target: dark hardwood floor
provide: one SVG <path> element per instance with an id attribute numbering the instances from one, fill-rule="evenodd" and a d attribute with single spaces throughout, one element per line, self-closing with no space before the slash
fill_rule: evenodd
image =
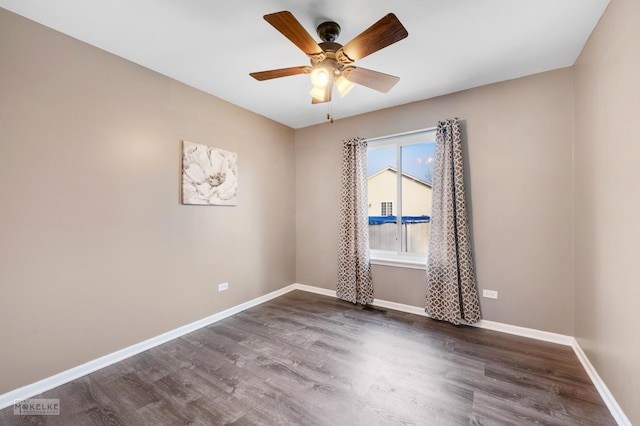
<path id="1" fill-rule="evenodd" d="M 0 412 L 0 424 L 83 425 L 404 425 L 614 425 L 614 421 L 571 348 L 476 328 L 452 325 L 409 314 L 353 305 L 328 297 L 295 291 L 42 394 L 39 398 L 59 398 L 61 408 L 59 416 L 14 416 L 12 406 Z"/>

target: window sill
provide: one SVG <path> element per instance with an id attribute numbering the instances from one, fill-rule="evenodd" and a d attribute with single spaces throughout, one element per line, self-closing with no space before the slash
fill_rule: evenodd
<path id="1" fill-rule="evenodd" d="M 384 255 L 386 254 L 371 253 L 370 258 L 370 264 L 377 265 L 422 270 L 426 270 L 426 265 L 427 261 L 426 256 L 403 256 L 392 254 Z"/>

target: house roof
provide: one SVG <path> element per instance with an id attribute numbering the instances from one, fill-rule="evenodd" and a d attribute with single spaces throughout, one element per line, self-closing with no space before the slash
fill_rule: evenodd
<path id="1" fill-rule="evenodd" d="M 403 171 L 402 176 L 416 182 L 417 183 L 424 185 L 430 188 L 432 188 L 432 184 L 424 180 L 418 178 L 414 176 L 404 172 Z M 387 172 L 397 173 L 397 170 L 394 168 L 389 166 L 379 171 L 368 177 L 368 180 Z"/>

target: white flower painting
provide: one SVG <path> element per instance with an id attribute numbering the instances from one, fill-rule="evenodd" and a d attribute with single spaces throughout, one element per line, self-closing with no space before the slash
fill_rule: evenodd
<path id="1" fill-rule="evenodd" d="M 186 141 L 183 141 L 182 199 L 182 204 L 197 205 L 237 205 L 237 154 L 232 152 Z"/>

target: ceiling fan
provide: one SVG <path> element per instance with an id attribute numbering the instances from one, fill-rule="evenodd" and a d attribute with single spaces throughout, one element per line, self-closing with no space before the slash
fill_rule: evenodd
<path id="1" fill-rule="evenodd" d="M 309 57 L 311 65 L 286 68 L 250 73 L 253 78 L 260 81 L 301 74 L 309 74 L 313 87 L 309 93 L 312 97 L 312 104 L 330 102 L 334 82 L 341 96 L 345 96 L 353 87 L 354 83 L 362 85 L 384 93 L 388 92 L 399 80 L 399 77 L 351 65 L 356 61 L 403 39 L 408 36 L 408 32 L 393 13 L 389 13 L 344 46 L 335 42 L 341 29 L 337 23 L 329 21 L 320 24 L 316 30 L 322 42 L 318 44 L 289 11 L 283 11 L 266 15 L 264 19 L 291 41 Z"/>

